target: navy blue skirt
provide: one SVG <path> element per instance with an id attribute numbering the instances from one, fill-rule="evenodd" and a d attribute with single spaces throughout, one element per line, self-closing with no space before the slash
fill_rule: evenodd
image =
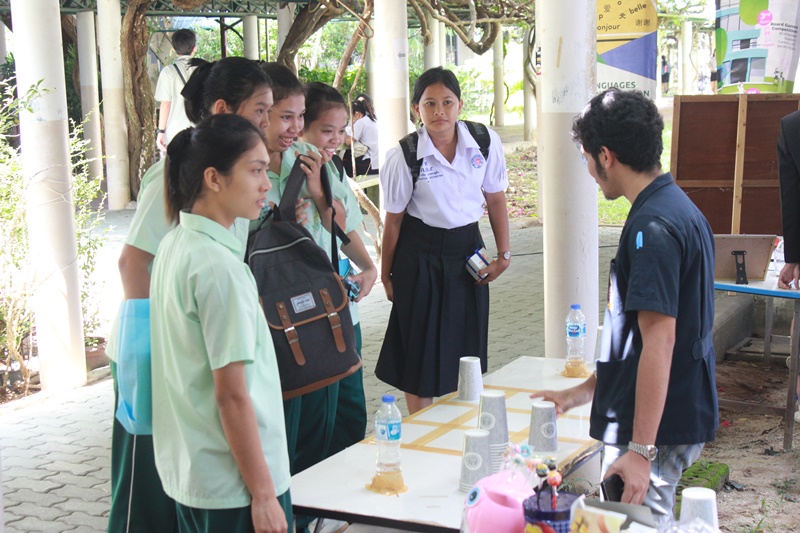
<path id="1" fill-rule="evenodd" d="M 394 300 L 384 340 L 375 371 L 379 379 L 405 392 L 422 397 L 440 396 L 457 390 L 459 359 L 464 356 L 476 356 L 480 358 L 483 373 L 487 370 L 489 295 L 488 285 L 477 285 L 466 269 L 466 260 L 483 242 L 477 223 L 449 230 L 428 226 L 415 217 L 406 214 L 402 223 L 392 268 Z"/>

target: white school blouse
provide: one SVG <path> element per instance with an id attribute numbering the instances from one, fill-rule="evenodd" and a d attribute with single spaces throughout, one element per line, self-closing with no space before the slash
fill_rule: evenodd
<path id="1" fill-rule="evenodd" d="M 459 120 L 456 153 L 452 164 L 436 149 L 423 126 L 419 131 L 419 140 L 417 148 L 417 157 L 423 159 L 416 187 L 413 186 L 410 170 L 406 163 L 399 144 L 390 149 L 381 168 L 380 179 L 384 192 L 384 204 L 387 212 L 396 213 L 406 212 L 433 227 L 448 229 L 464 226 L 478 221 L 483 216 L 485 199 L 482 192 L 491 193 L 506 191 L 508 184 L 507 169 L 500 139 L 495 131 L 488 129 L 491 140 L 488 157 L 484 158 L 477 143 L 463 122 Z"/>

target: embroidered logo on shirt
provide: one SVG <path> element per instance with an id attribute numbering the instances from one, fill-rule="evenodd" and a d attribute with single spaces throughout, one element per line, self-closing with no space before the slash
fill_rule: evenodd
<path id="1" fill-rule="evenodd" d="M 472 166 L 477 169 L 482 167 L 485 161 L 485 160 L 482 154 L 476 154 L 476 155 L 472 157 L 471 162 Z"/>

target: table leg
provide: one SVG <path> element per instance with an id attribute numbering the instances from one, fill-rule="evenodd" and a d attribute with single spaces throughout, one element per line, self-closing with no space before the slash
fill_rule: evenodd
<path id="1" fill-rule="evenodd" d="M 787 393 L 787 399 L 785 415 L 784 450 L 788 451 L 792 449 L 793 434 L 794 426 L 794 415 L 796 402 L 798 369 L 800 365 L 800 300 L 794 300 L 794 318 L 790 343 L 790 359 L 789 382 Z"/>
<path id="2" fill-rule="evenodd" d="M 771 358 L 772 352 L 771 348 L 774 314 L 774 297 L 766 297 L 765 319 L 764 342 L 764 363 L 767 368 L 769 368 L 771 364 Z"/>

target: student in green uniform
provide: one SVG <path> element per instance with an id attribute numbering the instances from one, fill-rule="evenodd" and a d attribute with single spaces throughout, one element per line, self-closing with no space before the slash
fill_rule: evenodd
<path id="1" fill-rule="evenodd" d="M 114 417 L 112 436 L 111 465 L 111 503 L 108 532 L 167 533 L 177 531 L 174 501 L 165 494 L 156 470 L 151 435 L 130 435 Z M 195 123 L 212 114 L 235 113 L 245 118 L 258 128 L 266 127 L 269 110 L 272 104 L 272 93 L 269 79 L 256 62 L 245 58 L 231 57 L 212 63 L 196 60 L 199 64 L 188 81 L 183 93 L 188 117 Z M 165 207 L 164 161 L 161 160 L 150 168 L 143 178 L 138 199 L 138 206 L 119 260 L 119 267 L 125 299 L 147 299 L 150 294 L 150 267 L 160 242 L 174 225 L 167 217 Z M 112 361 L 111 368 L 115 383 L 115 413 L 117 400 L 116 367 L 118 318 L 110 335 L 107 351 Z M 232 229 L 239 239 L 246 243 L 248 221 L 238 221 Z"/>
<path id="2" fill-rule="evenodd" d="M 339 156 L 335 154 L 346 136 L 346 129 L 348 118 L 347 107 L 341 94 L 331 86 L 318 82 L 305 84 L 306 107 L 302 140 L 313 145 L 325 156 L 331 158 L 327 164 L 328 174 L 331 178 L 348 184 L 340 160 L 338 165 L 334 162 Z M 331 443 L 328 450 L 328 456 L 332 455 L 364 439 L 366 430 L 367 420 L 366 404 L 363 385 L 363 368 L 340 381 L 335 421 Z M 357 276 L 349 276 L 360 284 L 361 292 L 355 302 L 359 301 L 369 293 L 377 279 L 377 271 L 363 244 L 358 232 L 354 230 L 347 234 L 353 243 L 348 249 L 356 248 L 351 253 L 353 261 L 361 271 Z M 361 330 L 357 304 L 353 302 L 350 307 L 356 334 L 357 351 L 361 356 Z M 352 207 L 345 202 L 345 209 L 361 210 L 357 203 Z"/>
<path id="3" fill-rule="evenodd" d="M 245 245 L 230 231 L 238 218 L 258 218 L 271 185 L 266 173 L 269 159 L 262 132 L 249 121 L 236 115 L 222 114 L 204 119 L 197 127 L 183 130 L 168 144 L 166 197 L 169 222 L 179 224 L 163 238 L 153 263 L 151 286 L 151 308 L 153 391 L 153 440 L 157 470 L 166 493 L 175 500 L 180 533 L 245 532 L 286 532 L 292 520 L 289 486 L 290 478 L 277 362 L 266 320 L 260 308 L 255 279 L 241 259 Z"/>
<path id="4" fill-rule="evenodd" d="M 279 203 L 292 167 L 298 156 L 303 161 L 308 179 L 301 192 L 298 209 L 305 213 L 297 218 L 310 233 L 318 245 L 329 251 L 331 210 L 326 204 L 320 180 L 320 169 L 329 159 L 328 154 L 322 154 L 312 145 L 294 140 L 302 133 L 304 127 L 305 97 L 303 86 L 294 74 L 285 67 L 276 63 L 262 63 L 262 67 L 272 80 L 274 104 L 269 114 L 269 125 L 265 130 L 270 158 L 269 176 L 273 186 L 268 196 L 269 202 Z M 332 440 L 338 401 L 339 383 L 283 402 L 292 475 L 317 463 L 326 457 Z M 361 221 L 360 209 L 345 209 L 345 205 L 356 200 L 348 186 L 335 178 L 330 180 L 337 224 L 347 233 L 357 229 Z M 305 531 L 310 520 L 306 517 L 295 517 L 297 531 Z M 251 227 L 257 226 L 260 222 L 254 222 Z M 266 209 L 261 216 L 266 216 Z"/>

